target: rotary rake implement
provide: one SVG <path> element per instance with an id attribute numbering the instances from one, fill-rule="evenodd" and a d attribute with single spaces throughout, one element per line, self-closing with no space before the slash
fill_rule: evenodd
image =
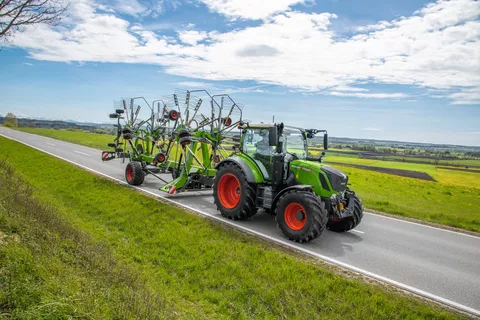
<path id="1" fill-rule="evenodd" d="M 230 139 L 241 122 L 242 116 L 242 109 L 231 97 L 225 94 L 219 95 L 211 95 L 205 90 L 184 91 L 178 89 L 174 94 L 154 101 L 150 104 L 142 97 L 121 100 L 122 108 L 118 108 L 109 117 L 118 121 L 115 125 L 117 133 L 113 143 L 108 144 L 115 150 L 102 151 L 102 160 L 107 161 L 117 158 L 128 159 L 125 174 L 126 181 L 132 185 L 141 185 L 147 175 L 152 175 L 162 182 L 161 190 L 171 194 L 189 190 L 199 190 L 211 188 L 215 174 L 215 165 L 230 154 L 226 149 L 234 144 Z M 135 106 L 141 100 L 144 109 L 149 110 L 149 115 L 140 116 L 141 105 Z M 165 177 L 164 173 L 170 173 L 172 178 Z"/>

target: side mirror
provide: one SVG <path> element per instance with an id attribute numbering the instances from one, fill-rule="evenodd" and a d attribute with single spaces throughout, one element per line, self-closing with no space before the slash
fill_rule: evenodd
<path id="1" fill-rule="evenodd" d="M 326 132 L 324 135 L 324 140 L 323 142 L 324 146 L 324 150 L 328 150 L 328 135 Z"/>
<path id="2" fill-rule="evenodd" d="M 269 128 L 269 146 L 276 146 L 278 141 L 278 133 L 277 126 L 274 126 Z"/>

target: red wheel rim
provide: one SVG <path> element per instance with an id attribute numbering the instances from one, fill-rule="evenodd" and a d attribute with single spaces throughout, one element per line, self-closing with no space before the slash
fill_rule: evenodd
<path id="1" fill-rule="evenodd" d="M 235 208 L 238 204 L 240 200 L 240 183 L 236 176 L 232 174 L 228 173 L 220 178 L 218 185 L 218 195 L 220 202 L 222 206 L 229 209 Z"/>
<path id="2" fill-rule="evenodd" d="M 285 209 L 284 213 L 285 221 L 287 225 L 290 229 L 295 230 L 295 231 L 300 230 L 305 226 L 306 222 L 306 212 L 303 206 L 295 202 L 293 202 L 288 205 Z"/>
<path id="3" fill-rule="evenodd" d="M 163 163 L 164 162 L 166 158 L 164 154 L 158 154 L 157 157 L 156 161 L 159 163 Z"/>
<path id="4" fill-rule="evenodd" d="M 177 112 L 173 111 L 171 114 L 172 119 L 175 120 L 176 120 L 178 116 Z"/>
<path id="5" fill-rule="evenodd" d="M 127 180 L 130 181 L 134 180 L 133 179 L 133 170 L 131 166 L 127 166 L 126 172 L 127 176 Z"/>

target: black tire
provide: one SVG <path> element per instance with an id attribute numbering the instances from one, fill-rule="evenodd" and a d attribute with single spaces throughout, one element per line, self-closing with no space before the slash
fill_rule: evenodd
<path id="1" fill-rule="evenodd" d="M 213 189 L 214 203 L 216 204 L 217 208 L 224 217 L 234 220 L 244 220 L 250 218 L 258 211 L 255 202 L 255 185 L 248 182 L 242 169 L 233 163 L 224 163 L 217 171 L 214 181 Z M 230 177 L 234 176 L 239 185 L 238 190 L 239 198 L 238 202 L 235 206 L 230 208 L 225 206 L 225 200 L 221 200 L 226 192 L 225 189 L 219 191 L 219 186 L 223 185 L 222 180 L 226 176 Z"/>
<path id="2" fill-rule="evenodd" d="M 355 227 L 359 225 L 363 217 L 364 208 L 363 207 L 362 202 L 357 195 L 353 195 L 354 203 L 354 211 L 353 216 L 348 217 L 340 220 L 334 220 L 330 219 L 327 224 L 327 228 L 332 231 L 337 232 L 345 232 L 355 228 Z"/>
<path id="3" fill-rule="evenodd" d="M 310 191 L 304 190 L 291 190 L 282 195 L 278 201 L 275 210 L 277 225 L 285 236 L 289 239 L 300 243 L 310 241 L 320 236 L 323 232 L 327 223 L 327 211 L 325 208 L 325 203 L 322 202 L 320 198 Z M 286 209 L 291 207 L 288 205 L 300 205 L 304 212 L 299 210 L 296 214 L 295 222 L 297 228 L 293 227 L 290 216 Z M 302 215 L 300 219 L 298 218 L 298 214 Z"/>
<path id="4" fill-rule="evenodd" d="M 126 181 L 131 185 L 135 185 L 136 186 L 140 185 L 144 182 L 145 176 L 142 165 L 140 162 L 134 161 L 133 162 L 129 162 L 126 167 L 125 174 Z"/>

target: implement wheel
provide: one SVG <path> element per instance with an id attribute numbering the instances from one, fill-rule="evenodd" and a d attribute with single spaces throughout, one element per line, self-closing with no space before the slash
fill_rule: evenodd
<path id="1" fill-rule="evenodd" d="M 325 204 L 314 194 L 310 191 L 300 190 L 291 190 L 282 195 L 278 201 L 275 211 L 277 223 L 283 234 L 289 239 L 298 242 L 308 242 L 320 236 L 325 228 L 327 221 L 327 212 L 325 208 Z"/>
<path id="2" fill-rule="evenodd" d="M 214 202 L 221 213 L 224 217 L 234 220 L 241 220 L 246 219 L 252 216 L 257 212 L 257 208 L 255 204 L 255 189 L 253 184 L 248 183 L 245 175 L 240 167 L 232 163 L 227 163 L 222 166 L 218 170 L 214 180 L 213 192 L 214 198 Z"/>
<path id="3" fill-rule="evenodd" d="M 363 217 L 364 208 L 363 207 L 362 202 L 357 195 L 353 195 L 354 203 L 354 211 L 352 216 L 344 218 L 333 218 L 328 221 L 327 226 L 328 229 L 335 232 L 343 232 L 348 231 L 355 228 L 361 221 Z"/>
<path id="4" fill-rule="evenodd" d="M 133 161 L 135 162 L 129 162 L 126 167 L 125 173 L 125 177 L 128 184 L 137 186 L 142 184 L 144 180 L 145 176 L 142 166 L 143 165 L 139 162 Z"/>

